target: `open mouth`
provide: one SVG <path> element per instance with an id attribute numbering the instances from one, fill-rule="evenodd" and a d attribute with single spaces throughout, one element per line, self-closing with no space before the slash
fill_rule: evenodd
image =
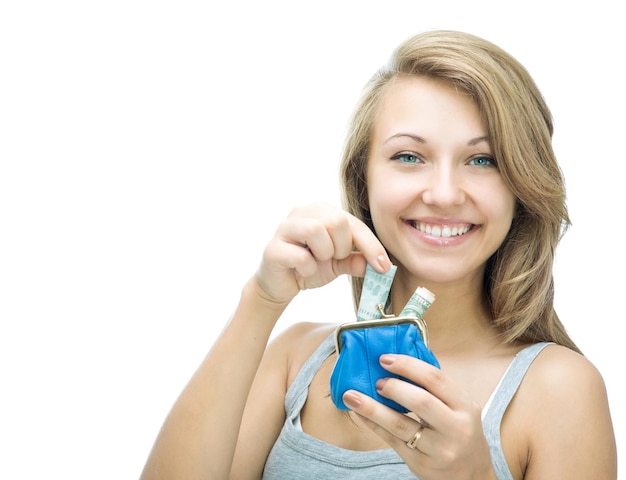
<path id="1" fill-rule="evenodd" d="M 449 238 L 463 235 L 470 231 L 475 226 L 472 224 L 432 224 L 416 221 L 408 221 L 407 223 L 419 231 L 435 237 Z"/>

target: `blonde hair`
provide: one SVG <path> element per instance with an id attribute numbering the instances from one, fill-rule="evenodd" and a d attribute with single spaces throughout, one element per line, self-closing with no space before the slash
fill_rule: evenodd
<path id="1" fill-rule="evenodd" d="M 551 114 L 540 92 L 526 69 L 506 52 L 490 42 L 470 34 L 452 31 L 432 31 L 417 35 L 407 40 L 396 49 L 389 63 L 375 74 L 367 85 L 354 113 L 349 128 L 341 165 L 344 207 L 375 231 L 368 210 L 366 166 L 373 123 L 381 95 L 390 81 L 399 76 L 425 76 L 450 83 L 471 96 L 479 107 L 501 175 L 517 200 L 516 216 L 504 242 L 488 262 L 484 281 L 486 301 L 491 311 L 493 324 L 506 342 L 527 342 L 552 341 L 579 351 L 565 330 L 553 307 L 554 289 L 552 270 L 556 245 L 570 224 L 565 199 L 564 180 L 552 148 L 553 124 Z M 363 279 L 353 278 L 353 291 L 355 303 L 360 295 Z"/>

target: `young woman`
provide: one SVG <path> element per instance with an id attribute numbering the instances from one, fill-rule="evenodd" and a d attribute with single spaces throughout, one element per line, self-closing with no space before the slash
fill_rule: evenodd
<path id="1" fill-rule="evenodd" d="M 379 478 L 460 479 L 616 479 L 616 448 L 605 388 L 601 375 L 571 341 L 553 309 L 552 269 L 555 246 L 569 223 L 562 177 L 551 147 L 552 121 L 544 100 L 526 70 L 505 52 L 485 40 L 461 32 L 435 31 L 415 36 L 399 46 L 388 65 L 372 78 L 354 114 L 341 166 L 346 211 L 319 204 L 294 209 L 267 246 L 258 270 L 244 287 L 236 311 L 165 420 L 141 478 L 282 479 Z M 329 378 L 337 357 L 332 336 L 336 324 L 297 323 L 266 346 L 275 323 L 300 290 L 323 286 L 341 275 L 352 275 L 354 295 L 358 300 L 367 263 L 381 273 L 398 266 L 390 296 L 390 310 L 397 315 L 418 286 L 427 287 L 437 298 L 426 314 L 432 349 L 442 369 L 405 355 L 381 355 L 380 364 L 392 374 L 400 374 L 425 388 L 394 378 L 378 381 L 377 392 L 409 409 L 405 415 L 351 389 L 342 398 L 351 411 L 337 410 L 329 395 Z"/>

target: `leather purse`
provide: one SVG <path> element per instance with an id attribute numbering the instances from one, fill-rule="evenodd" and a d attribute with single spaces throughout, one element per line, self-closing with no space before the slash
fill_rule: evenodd
<path id="1" fill-rule="evenodd" d="M 338 358 L 330 378 L 330 389 L 331 399 L 339 410 L 349 410 L 342 400 L 343 394 L 350 389 L 361 392 L 402 413 L 408 413 L 407 409 L 396 402 L 378 394 L 375 385 L 379 379 L 396 377 L 414 384 L 414 382 L 385 370 L 379 363 L 380 356 L 387 353 L 409 355 L 424 361 L 439 368 L 439 363 L 429 347 L 427 327 L 422 318 L 411 316 L 398 317 L 384 316 L 383 318 L 342 324 L 335 330 L 335 341 Z"/>

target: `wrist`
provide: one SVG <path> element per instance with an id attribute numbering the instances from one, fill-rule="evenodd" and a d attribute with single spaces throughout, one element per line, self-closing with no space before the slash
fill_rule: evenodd
<path id="1" fill-rule="evenodd" d="M 270 316 L 276 315 L 279 316 L 282 314 L 289 304 L 291 300 L 283 301 L 277 301 L 267 294 L 258 281 L 256 273 L 247 281 L 243 288 L 241 295 L 241 301 L 248 304 L 253 305 L 256 312 L 261 314 L 264 313 Z"/>

